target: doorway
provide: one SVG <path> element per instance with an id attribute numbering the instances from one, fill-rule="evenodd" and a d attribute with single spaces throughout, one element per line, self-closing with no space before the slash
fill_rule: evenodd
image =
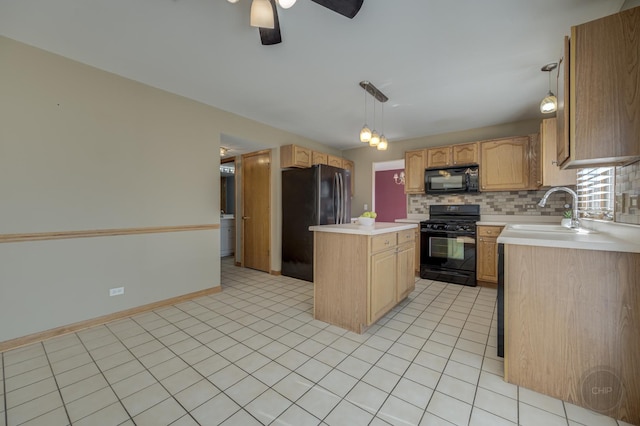
<path id="1" fill-rule="evenodd" d="M 241 167 L 242 181 L 242 214 L 241 218 L 242 238 L 243 266 L 270 273 L 270 232 L 271 210 L 270 202 L 271 198 L 271 150 L 264 150 L 242 155 Z"/>
<path id="2" fill-rule="evenodd" d="M 393 161 L 379 162 L 373 163 L 372 190 L 373 208 L 377 213 L 377 220 L 381 222 L 393 222 L 397 219 L 405 219 L 407 216 L 407 197 L 404 191 L 404 160 L 395 160 Z"/>

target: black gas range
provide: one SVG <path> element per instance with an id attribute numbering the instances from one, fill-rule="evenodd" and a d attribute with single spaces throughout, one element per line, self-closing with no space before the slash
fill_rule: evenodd
<path id="1" fill-rule="evenodd" d="M 420 242 L 421 246 L 420 277 L 446 282 L 472 286 L 476 286 L 476 222 L 480 220 L 480 205 L 430 205 L 429 210 L 430 219 L 420 222 Z"/>

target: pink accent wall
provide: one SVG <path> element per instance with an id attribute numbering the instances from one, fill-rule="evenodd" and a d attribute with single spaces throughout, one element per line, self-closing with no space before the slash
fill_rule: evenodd
<path id="1" fill-rule="evenodd" d="M 377 215 L 376 222 L 393 222 L 397 219 L 402 219 L 407 217 L 407 199 L 404 190 L 404 185 L 395 183 L 393 177 L 395 173 L 399 174 L 405 170 L 400 169 L 398 170 L 376 171 L 375 175 L 375 207 Z"/>

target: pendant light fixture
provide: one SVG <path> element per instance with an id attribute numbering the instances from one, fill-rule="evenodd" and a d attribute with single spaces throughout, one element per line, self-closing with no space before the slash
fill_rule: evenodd
<path id="1" fill-rule="evenodd" d="M 296 2 L 296 0 L 278 0 L 278 4 L 284 9 L 287 9 L 293 6 Z"/>
<path id="2" fill-rule="evenodd" d="M 360 132 L 360 141 L 364 143 L 368 143 L 370 141 L 371 137 L 372 136 L 371 131 L 366 123 L 367 117 L 367 94 L 365 91 L 364 98 L 364 116 L 365 114 L 364 120 L 364 124 Z"/>
<path id="3" fill-rule="evenodd" d="M 275 27 L 274 14 L 273 8 L 269 0 L 253 0 L 252 2 L 250 16 L 250 25 L 256 27 L 272 29 L 276 28 Z"/>
<path id="4" fill-rule="evenodd" d="M 555 112 L 557 109 L 557 98 L 551 90 L 551 71 L 557 67 L 557 63 L 549 63 L 542 67 L 541 71 L 549 73 L 549 90 L 547 94 L 540 104 L 540 111 L 546 114 Z"/>
<path id="5" fill-rule="evenodd" d="M 368 81 L 362 81 L 358 84 L 365 90 L 365 124 L 360 133 L 360 141 L 367 143 L 368 141 L 370 147 L 375 147 L 379 150 L 386 150 L 388 146 L 388 142 L 384 134 L 380 135 L 375 129 L 376 111 L 376 106 L 375 102 L 376 100 L 383 104 L 382 109 L 382 129 L 384 133 L 384 103 L 389 99 L 372 84 Z M 374 130 L 370 130 L 366 123 L 367 110 L 366 107 L 366 93 L 368 93 L 374 97 Z"/>
<path id="6" fill-rule="evenodd" d="M 388 146 L 388 142 L 386 137 L 384 135 L 384 103 L 382 103 L 381 127 L 381 133 L 380 140 L 377 146 L 377 149 L 383 151 L 381 150 L 386 150 Z"/>
<path id="7" fill-rule="evenodd" d="M 371 134 L 371 138 L 369 142 L 369 146 L 374 147 L 375 147 L 379 144 L 380 140 L 380 136 L 376 130 L 375 129 L 376 113 L 375 102 L 374 100 L 373 117 L 373 129 Z"/>

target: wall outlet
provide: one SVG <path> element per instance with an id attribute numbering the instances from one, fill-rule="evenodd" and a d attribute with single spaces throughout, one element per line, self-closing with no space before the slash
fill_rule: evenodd
<path id="1" fill-rule="evenodd" d="M 124 294 L 124 287 L 121 287 L 117 288 L 113 288 L 109 290 L 109 296 L 113 296 L 122 295 Z"/>
<path id="2" fill-rule="evenodd" d="M 368 204 L 364 204 L 364 211 L 367 211 L 368 209 Z"/>
<path id="3" fill-rule="evenodd" d="M 525 209 L 536 209 L 537 205 L 535 204 L 525 204 Z"/>

